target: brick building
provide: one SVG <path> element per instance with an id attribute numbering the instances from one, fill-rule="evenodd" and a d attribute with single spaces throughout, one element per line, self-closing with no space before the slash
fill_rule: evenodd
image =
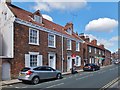
<path id="1" fill-rule="evenodd" d="M 103 64 L 108 65 L 112 64 L 111 53 L 109 50 L 105 49 L 105 63 Z"/>
<path id="2" fill-rule="evenodd" d="M 81 34 L 80 37 L 81 38 L 85 41 L 83 44 L 83 58 L 84 64 L 89 63 L 94 63 L 102 66 L 105 65 L 109 65 L 111 60 L 111 52 L 103 47 L 105 46 L 101 44 L 99 45 L 97 44 L 97 40 L 92 40 L 91 42 L 89 37 L 84 35 L 85 34 Z"/>
<path id="3" fill-rule="evenodd" d="M 66 72 L 70 70 L 74 64 L 75 64 L 78 69 L 81 68 L 82 64 L 83 57 L 82 56 L 82 44 L 83 40 L 77 35 L 79 34 L 74 33 L 74 28 L 72 23 L 71 22 L 66 24 L 65 26 L 61 26 L 43 18 L 39 10 L 34 13 L 29 12 L 22 9 L 18 7 L 13 5 L 9 2 L 10 3 L 1 3 L 2 13 L 0 17 L 3 24 L 1 26 L 2 42 L 2 56 L 5 56 L 5 58 L 2 58 L 2 79 L 5 80 L 17 77 L 19 73 L 18 72 L 24 67 L 31 67 L 36 66 L 47 65 L 52 67 L 55 69 L 61 70 L 62 72 Z"/>
<path id="4" fill-rule="evenodd" d="M 120 48 L 117 48 L 119 49 L 115 52 L 111 54 L 113 55 L 111 55 L 113 61 L 117 61 L 116 60 L 120 61 Z"/>
<path id="5" fill-rule="evenodd" d="M 24 67 L 29 67 L 47 65 L 59 70 L 63 72 L 65 72 L 69 71 L 72 67 L 74 65 L 79 69 L 83 67 L 85 63 L 90 63 L 103 64 L 101 63 L 105 61 L 105 52 L 107 52 L 103 45 L 97 45 L 97 40 L 94 40 L 90 42 L 89 37 L 82 36 L 77 33 L 74 32 L 74 28 L 73 23 L 69 22 L 64 26 L 59 25 L 44 18 L 42 16 L 39 10 L 33 13 L 24 10 L 14 5 L 13 6 L 10 2 L 8 3 L 0 3 L 0 8 L 2 13 L 0 16 L 1 27 L 0 31 L 0 35 L 2 38 L 2 40 L 0 40 L 1 45 L 0 46 L 2 49 L 0 53 L 2 57 L 2 80 L 7 80 L 12 78 L 16 78 L 18 75 L 20 70 Z M 107 55 L 111 53 L 106 54 Z M 109 61 L 109 60 L 110 59 L 106 60 Z"/>

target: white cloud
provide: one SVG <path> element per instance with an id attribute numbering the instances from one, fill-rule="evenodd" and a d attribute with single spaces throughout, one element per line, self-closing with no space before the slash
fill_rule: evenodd
<path id="1" fill-rule="evenodd" d="M 36 5 L 34 7 L 35 10 L 50 11 L 55 9 L 60 10 L 68 10 L 66 11 L 71 10 L 75 10 L 80 9 L 86 6 L 87 3 L 86 0 L 81 0 L 81 2 L 69 2 L 72 0 L 68 0 L 65 2 L 64 0 L 63 2 L 61 1 L 57 2 L 59 1 L 52 0 L 50 3 L 48 0 L 44 0 L 38 1 L 36 0 Z"/>
<path id="2" fill-rule="evenodd" d="M 48 20 L 53 22 L 53 21 L 52 17 L 48 16 L 50 15 L 42 14 L 43 18 L 47 19 Z"/>
<path id="3" fill-rule="evenodd" d="M 106 32 L 112 32 L 114 28 L 118 26 L 118 21 L 114 19 L 106 18 L 98 18 L 100 19 L 90 21 L 85 27 L 85 31 L 93 31 Z"/>
<path id="4" fill-rule="evenodd" d="M 119 36 L 115 36 L 113 37 L 109 40 L 115 42 L 116 41 L 120 41 L 120 36 L 118 37 Z"/>
<path id="5" fill-rule="evenodd" d="M 99 37 L 98 41 L 99 43 L 104 45 L 105 47 L 105 48 L 109 49 L 114 46 L 114 43 L 109 40 L 107 40 L 102 38 L 100 39 Z"/>

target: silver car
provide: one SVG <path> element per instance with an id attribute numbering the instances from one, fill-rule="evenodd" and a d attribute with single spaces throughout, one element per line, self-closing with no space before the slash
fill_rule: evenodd
<path id="1" fill-rule="evenodd" d="M 62 74 L 61 71 L 59 71 L 47 66 L 41 66 L 37 67 L 26 67 L 24 68 L 20 71 L 18 79 L 24 81 L 22 82 L 29 81 L 30 81 L 34 84 L 38 84 L 40 80 L 45 79 L 55 78 L 59 79 L 62 78 Z"/>

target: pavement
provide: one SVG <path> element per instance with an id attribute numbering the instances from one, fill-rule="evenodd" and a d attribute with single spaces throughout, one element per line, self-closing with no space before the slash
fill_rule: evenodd
<path id="1" fill-rule="evenodd" d="M 2 85 L 2 86 L 14 84 L 15 84 L 23 82 L 17 79 L 11 79 L 13 80 L 0 81 L 0 85 Z M 71 74 L 71 71 L 67 72 L 63 72 L 62 75 L 65 76 L 63 75 L 67 75 Z M 84 71 L 81 69 L 79 70 L 76 71 L 79 72 Z M 103 66 L 100 68 L 109 67 L 107 66 Z M 111 66 L 110 64 L 109 66 Z"/>

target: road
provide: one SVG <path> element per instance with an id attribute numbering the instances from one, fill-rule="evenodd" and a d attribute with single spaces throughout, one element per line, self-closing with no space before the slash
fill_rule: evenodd
<path id="1" fill-rule="evenodd" d="M 100 70 L 92 72 L 84 72 L 84 71 L 77 74 L 72 75 L 72 74 L 64 76 L 63 79 L 55 80 L 50 80 L 41 82 L 40 84 L 34 85 L 19 83 L 18 84 L 10 85 L 3 87 L 3 90 L 7 90 L 7 88 L 13 88 L 20 89 L 24 88 L 23 89 L 27 88 L 31 89 L 29 88 L 35 88 L 39 90 L 41 89 L 56 88 L 95 88 L 93 89 L 97 88 L 95 89 L 98 90 L 103 87 L 110 82 L 115 79 L 119 76 L 119 73 L 117 72 L 120 72 L 119 70 L 120 66 L 116 65 L 110 65 L 112 66 L 108 66 L 104 68 L 101 68 Z"/>

